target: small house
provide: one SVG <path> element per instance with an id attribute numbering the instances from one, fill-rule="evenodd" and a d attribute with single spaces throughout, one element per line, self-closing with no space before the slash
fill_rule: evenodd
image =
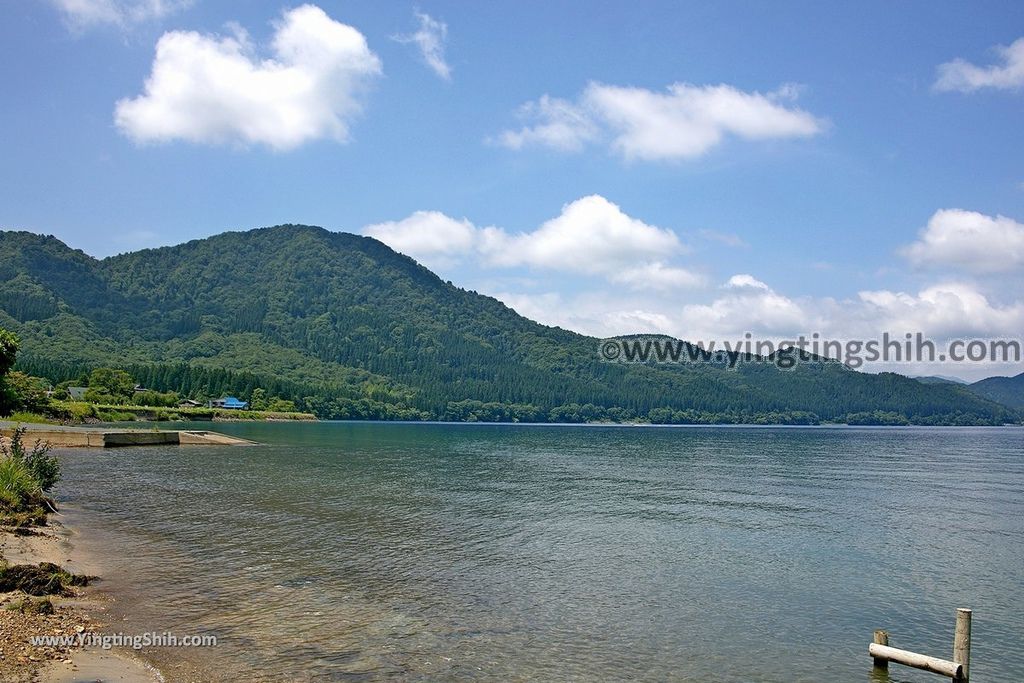
<path id="1" fill-rule="evenodd" d="M 85 394 L 88 390 L 88 387 L 77 387 L 69 386 L 67 390 L 71 400 L 77 401 L 81 401 L 85 399 Z"/>
<path id="2" fill-rule="evenodd" d="M 247 408 L 249 404 L 245 401 L 242 401 L 232 396 L 228 396 L 223 398 L 214 400 L 210 402 L 210 407 L 218 408 L 242 410 Z"/>

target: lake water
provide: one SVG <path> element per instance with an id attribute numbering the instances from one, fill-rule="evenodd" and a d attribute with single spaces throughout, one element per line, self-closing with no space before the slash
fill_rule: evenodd
<path id="1" fill-rule="evenodd" d="M 318 423 L 216 424 L 219 430 L 259 440 L 257 447 L 171 447 L 65 452 L 60 496 L 69 503 L 69 521 L 88 520 L 81 539 L 107 556 L 104 589 L 115 592 L 128 618 L 111 630 L 217 634 L 218 648 L 149 653 L 170 675 L 208 680 L 445 681 L 699 681 L 703 682 L 938 681 L 939 677 L 893 665 L 889 678 L 874 673 L 866 650 L 875 628 L 888 628 L 892 645 L 950 659 L 956 607 L 974 608 L 972 681 L 1024 681 L 1024 430 L 1017 428 L 675 428 Z"/>

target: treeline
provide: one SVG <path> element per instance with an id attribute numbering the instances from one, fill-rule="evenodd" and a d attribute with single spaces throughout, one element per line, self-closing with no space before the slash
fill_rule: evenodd
<path id="1" fill-rule="evenodd" d="M 111 379 L 110 369 L 56 362 L 27 355 L 19 358 L 15 367 L 23 373 L 48 379 L 59 391 L 70 385 L 87 387 L 86 400 L 118 404 L 151 400 L 147 405 L 168 405 L 168 397 L 190 399 L 203 402 L 229 395 L 248 401 L 254 410 L 295 411 L 312 413 L 321 419 L 410 420 L 431 419 L 432 414 L 406 405 L 385 402 L 380 398 L 390 395 L 387 389 L 373 386 L 325 386 L 315 387 L 250 373 L 182 364 L 127 365 L 115 370 L 124 376 Z M 134 392 L 136 383 L 149 391 Z M 129 400 L 132 391 L 138 396 Z"/>
<path id="2" fill-rule="evenodd" d="M 203 402 L 228 394 L 249 401 L 256 410 L 294 410 L 313 414 L 324 420 L 439 421 L 513 423 L 557 423 L 580 424 L 600 422 L 693 425 L 759 424 L 764 425 L 815 425 L 825 423 L 844 423 L 852 425 L 1002 425 L 1002 415 L 982 416 L 961 412 L 903 414 L 891 411 L 863 411 L 824 416 L 812 411 L 745 408 L 726 408 L 721 410 L 679 409 L 663 405 L 644 410 L 627 407 L 568 402 L 552 406 L 467 399 L 447 402 L 439 409 L 415 401 L 415 395 L 397 394 L 387 388 L 372 384 L 337 386 L 312 386 L 249 373 L 181 364 L 128 365 L 124 367 L 118 390 L 109 372 L 27 356 L 18 360 L 17 368 L 27 374 L 45 377 L 59 387 L 71 383 L 100 387 L 92 397 L 100 402 L 129 402 L 127 396 L 136 381 L 150 391 L 140 393 L 130 402 L 168 406 L 167 397 L 192 399 Z"/>

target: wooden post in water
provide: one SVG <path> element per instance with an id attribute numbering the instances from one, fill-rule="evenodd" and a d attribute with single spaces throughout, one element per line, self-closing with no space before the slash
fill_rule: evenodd
<path id="1" fill-rule="evenodd" d="M 971 640 L 971 631 L 972 609 L 958 608 L 955 629 L 953 655 L 953 661 L 962 665 L 962 673 L 956 683 L 969 683 L 969 671 Z"/>
<path id="2" fill-rule="evenodd" d="M 889 640 L 887 631 L 879 629 L 874 631 L 874 636 L 873 643 L 881 645 L 888 646 Z M 876 658 L 873 659 L 874 667 L 881 669 L 888 669 L 888 659 Z"/>

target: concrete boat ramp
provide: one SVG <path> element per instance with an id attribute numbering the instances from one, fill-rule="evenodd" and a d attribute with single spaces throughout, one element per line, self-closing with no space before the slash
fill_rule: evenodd
<path id="1" fill-rule="evenodd" d="M 134 429 L 91 427 L 77 427 L 41 424 L 18 424 L 7 421 L 0 421 L 0 435 L 5 441 L 10 438 L 16 428 L 21 427 L 25 429 L 24 441 L 28 446 L 38 440 L 57 448 L 87 447 L 92 448 L 162 445 L 255 445 L 256 442 L 211 431 Z"/>

